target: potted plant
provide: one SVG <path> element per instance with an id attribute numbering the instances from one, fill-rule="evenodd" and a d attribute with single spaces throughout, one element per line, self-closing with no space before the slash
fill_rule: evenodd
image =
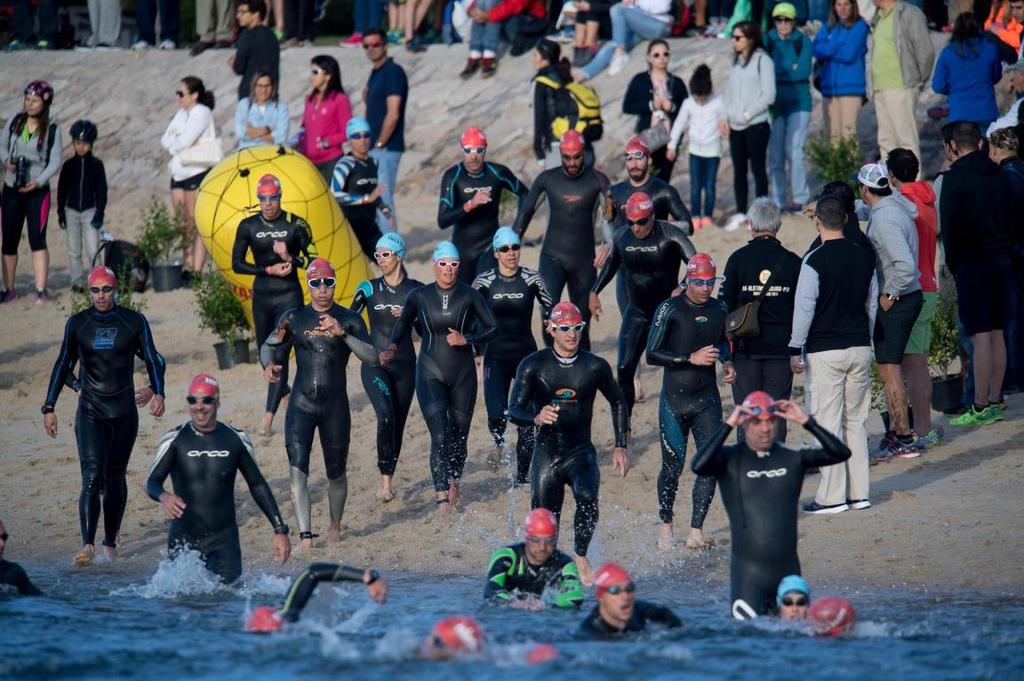
<path id="1" fill-rule="evenodd" d="M 931 405 L 936 411 L 945 412 L 960 406 L 963 389 L 961 372 L 950 373 L 950 368 L 955 360 L 960 359 L 961 345 L 958 327 L 958 315 L 955 286 L 950 282 L 943 282 L 946 284 L 940 288 L 935 311 L 931 324 L 931 340 L 928 360 L 930 372 L 932 376 L 932 392 Z"/>
<path id="2" fill-rule="evenodd" d="M 242 304 L 233 294 L 225 278 L 218 272 L 214 272 L 193 280 L 192 287 L 196 297 L 198 320 L 200 328 L 211 332 L 221 340 L 213 346 L 217 355 L 219 369 L 229 369 L 237 363 L 246 363 L 250 361 L 247 335 L 249 326 Z"/>
<path id="3" fill-rule="evenodd" d="M 143 213 L 143 223 L 139 233 L 138 246 L 150 263 L 153 286 L 156 292 L 163 292 L 179 288 L 181 284 L 182 262 L 175 257 L 186 247 L 186 237 L 180 228 L 180 222 L 171 213 L 164 202 L 154 197 Z"/>
<path id="4" fill-rule="evenodd" d="M 833 146 L 828 136 L 823 133 L 809 140 L 806 149 L 807 158 L 814 169 L 818 178 L 823 184 L 834 181 L 842 181 L 852 185 L 851 177 L 855 175 L 861 166 L 864 158 L 859 146 L 859 139 L 854 135 L 843 138 Z"/>

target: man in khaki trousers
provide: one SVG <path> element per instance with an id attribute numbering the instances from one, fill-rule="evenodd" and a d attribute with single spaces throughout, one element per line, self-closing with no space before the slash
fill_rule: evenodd
<path id="1" fill-rule="evenodd" d="M 196 26 L 196 32 L 198 36 L 198 42 L 193 45 L 190 51 L 190 56 L 196 56 L 206 50 L 215 47 L 221 49 L 230 47 L 234 29 L 235 4 L 234 0 L 196 0 L 195 8 Z"/>

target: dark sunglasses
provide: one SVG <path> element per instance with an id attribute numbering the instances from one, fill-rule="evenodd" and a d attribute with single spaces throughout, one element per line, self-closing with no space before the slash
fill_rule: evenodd
<path id="1" fill-rule="evenodd" d="M 627 160 L 639 160 L 647 157 L 647 153 L 642 151 L 634 151 L 630 152 L 625 152 L 623 157 Z"/>
<path id="2" fill-rule="evenodd" d="M 268 195 L 261 194 L 257 194 L 258 201 L 263 202 L 271 201 L 280 199 L 281 195 L 280 193 L 276 194 Z"/>
<path id="3" fill-rule="evenodd" d="M 308 282 L 309 287 L 316 289 L 323 287 L 328 288 L 333 288 L 336 283 L 336 279 L 333 277 L 326 277 L 322 278 L 310 279 Z"/>
<path id="4" fill-rule="evenodd" d="M 739 41 L 745 39 L 745 36 L 739 35 L 732 35 L 731 38 L 734 41 Z"/>
<path id="5" fill-rule="evenodd" d="M 584 329 L 586 322 L 580 322 L 572 325 L 568 324 L 559 324 L 553 325 L 554 329 L 563 333 L 567 333 L 571 330 L 579 333 Z"/>
<path id="6" fill-rule="evenodd" d="M 511 244 L 502 246 L 496 249 L 498 253 L 518 252 L 521 248 L 521 244 Z"/>
<path id="7" fill-rule="evenodd" d="M 371 42 L 366 42 L 362 43 L 363 49 L 367 50 L 381 47 L 383 43 L 380 41 L 375 41 Z"/>
<path id="8" fill-rule="evenodd" d="M 715 277 L 707 279 L 691 278 L 688 279 L 688 284 L 696 286 L 704 286 L 713 287 L 716 281 Z"/>
<path id="9" fill-rule="evenodd" d="M 786 596 L 782 601 L 782 605 L 787 606 L 807 606 L 809 601 L 805 598 L 792 599 Z"/>
<path id="10" fill-rule="evenodd" d="M 89 287 L 89 292 L 93 294 L 97 294 L 104 293 L 104 294 L 111 293 L 114 289 L 114 287 L 107 285 L 109 286 L 97 287 Z"/>
<path id="11" fill-rule="evenodd" d="M 325 71 L 319 68 L 313 67 L 310 71 L 311 75 L 315 76 L 322 75 L 326 73 Z"/>
<path id="12" fill-rule="evenodd" d="M 375 251 L 374 256 L 375 260 L 384 260 L 389 259 L 394 256 L 394 251 L 381 250 L 383 251 Z"/>
<path id="13" fill-rule="evenodd" d="M 548 546 L 557 546 L 557 537 L 545 537 L 527 536 L 525 540 L 529 543 L 537 545 L 538 544 L 542 544 Z"/>
<path id="14" fill-rule="evenodd" d="M 621 593 L 636 593 L 636 585 L 632 581 L 627 584 L 622 586 L 618 585 L 613 585 L 606 590 L 607 593 L 613 595 L 617 595 Z"/>
<path id="15" fill-rule="evenodd" d="M 368 132 L 356 132 L 349 136 L 349 140 L 369 139 L 372 135 Z"/>
<path id="16" fill-rule="evenodd" d="M 438 266 L 442 268 L 447 268 L 456 269 L 460 266 L 460 261 L 456 260 L 438 260 L 434 262 Z"/>
<path id="17" fill-rule="evenodd" d="M 485 146 L 463 146 L 462 151 L 467 154 L 471 153 L 475 153 L 479 155 L 486 153 L 487 147 Z"/>
<path id="18" fill-rule="evenodd" d="M 200 402 L 204 405 L 210 405 L 214 404 L 217 400 L 217 398 L 212 396 L 206 396 L 198 397 L 190 395 L 186 397 L 186 402 L 190 405 L 194 405 Z"/>
<path id="19" fill-rule="evenodd" d="M 627 219 L 626 221 L 627 225 L 632 226 L 644 225 L 651 219 L 649 215 L 649 217 L 638 220 L 631 220 Z"/>
<path id="20" fill-rule="evenodd" d="M 786 17 L 774 17 L 774 21 L 778 23 L 790 23 L 794 21 L 793 19 Z"/>
<path id="21" fill-rule="evenodd" d="M 185 97 L 187 93 L 179 90 L 175 92 L 176 97 L 180 98 L 184 98 Z"/>
<path id="22" fill-rule="evenodd" d="M 655 52 L 657 53 L 652 53 L 649 55 L 653 58 L 666 58 L 670 56 L 670 52 Z"/>

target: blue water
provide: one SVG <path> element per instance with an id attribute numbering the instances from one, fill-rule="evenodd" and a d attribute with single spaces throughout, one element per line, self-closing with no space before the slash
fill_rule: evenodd
<path id="1" fill-rule="evenodd" d="M 778 621 L 736 622 L 726 618 L 725 590 L 698 582 L 657 578 L 639 580 L 641 597 L 671 605 L 685 622 L 681 630 L 657 631 L 616 643 L 580 641 L 574 637 L 582 613 L 551 610 L 535 613 L 491 607 L 481 601 L 481 579 L 391 574 L 389 601 L 381 607 L 369 602 L 364 588 L 353 585 L 321 587 L 305 611 L 302 622 L 285 632 L 263 637 L 242 632 L 246 612 L 256 605 L 279 602 L 289 579 L 267 574 L 248 575 L 243 587 L 229 589 L 212 582 L 190 560 L 163 563 L 153 576 L 126 575 L 122 566 L 100 565 L 83 572 L 60 567 L 33 570 L 33 578 L 49 594 L 42 599 L 0 594 L 0 678 L 5 679 L 260 679 L 435 679 L 553 679 L 658 679 L 714 678 L 771 680 L 801 678 L 866 681 L 872 679 L 1024 679 L 1024 599 L 977 593 L 945 594 L 883 591 L 853 595 L 859 622 L 853 634 L 843 639 L 820 639 Z M 445 663 L 419 661 L 414 654 L 419 641 L 439 617 L 462 613 L 477 616 L 490 636 L 487 653 L 482 658 Z M 535 667 L 522 662 L 526 651 L 537 642 L 554 643 L 561 658 Z"/>

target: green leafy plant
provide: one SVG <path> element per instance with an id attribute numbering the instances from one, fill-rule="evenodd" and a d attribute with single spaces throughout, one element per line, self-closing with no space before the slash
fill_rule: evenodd
<path id="1" fill-rule="evenodd" d="M 118 290 L 115 296 L 115 300 L 118 306 L 140 312 L 144 311 L 146 304 L 145 299 L 136 297 L 132 284 L 131 272 L 127 267 L 123 267 L 117 274 L 118 280 Z M 80 293 L 76 293 L 71 300 L 71 313 L 77 313 L 92 306 L 92 302 L 87 288 L 83 288 Z"/>
<path id="2" fill-rule="evenodd" d="M 143 212 L 137 245 L 151 264 L 171 263 L 175 255 L 186 247 L 188 239 L 185 233 L 180 229 L 180 214 L 176 213 L 172 215 L 165 202 L 154 197 Z"/>
<path id="3" fill-rule="evenodd" d="M 225 278 L 218 272 L 213 272 L 202 277 L 193 279 L 192 288 L 196 298 L 199 327 L 212 333 L 223 341 L 230 344 L 245 337 L 249 328 L 248 322 L 242 305 L 232 292 Z"/>
<path id="4" fill-rule="evenodd" d="M 823 183 L 835 181 L 841 181 L 845 182 L 855 189 L 851 177 L 856 174 L 862 164 L 863 158 L 858 139 L 855 135 L 841 139 L 834 147 L 827 135 L 822 134 L 808 140 L 806 154 L 819 179 Z"/>
<path id="5" fill-rule="evenodd" d="M 946 378 L 950 373 L 950 365 L 961 356 L 961 343 L 958 328 L 958 312 L 955 286 L 949 283 L 940 289 L 934 315 L 931 322 L 931 339 L 929 349 L 928 363 L 932 374 L 938 378 Z"/>

